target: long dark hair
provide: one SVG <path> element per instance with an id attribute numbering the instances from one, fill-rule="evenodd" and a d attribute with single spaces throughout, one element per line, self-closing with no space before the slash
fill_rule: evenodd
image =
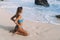
<path id="1" fill-rule="evenodd" d="M 22 7 L 18 7 L 17 10 L 16 14 L 21 13 L 23 8 Z"/>

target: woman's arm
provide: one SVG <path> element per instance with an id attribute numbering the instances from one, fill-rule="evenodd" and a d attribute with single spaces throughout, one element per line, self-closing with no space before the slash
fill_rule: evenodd
<path id="1" fill-rule="evenodd" d="M 11 16 L 11 20 L 14 21 L 16 20 L 13 19 L 17 16 L 15 14 L 12 18 Z"/>
<path id="2" fill-rule="evenodd" d="M 15 21 L 16 26 L 17 25 L 21 25 L 18 23 L 18 21 L 21 17 L 22 16 L 18 16 Z"/>

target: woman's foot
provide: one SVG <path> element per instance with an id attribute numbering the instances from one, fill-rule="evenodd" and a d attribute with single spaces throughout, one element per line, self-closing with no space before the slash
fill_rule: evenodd
<path id="1" fill-rule="evenodd" d="M 13 30 L 10 30 L 10 32 L 15 33 L 17 31 Z"/>

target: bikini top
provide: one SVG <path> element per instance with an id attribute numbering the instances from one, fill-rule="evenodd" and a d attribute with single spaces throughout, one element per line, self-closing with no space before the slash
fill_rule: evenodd
<path id="1" fill-rule="evenodd" d="M 17 21 L 21 23 L 22 21 L 23 23 L 23 16 L 22 18 Z M 20 16 L 22 16 L 21 14 Z"/>

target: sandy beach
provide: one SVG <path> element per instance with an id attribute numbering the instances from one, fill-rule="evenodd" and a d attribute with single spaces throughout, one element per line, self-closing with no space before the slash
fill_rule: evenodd
<path id="1" fill-rule="evenodd" d="M 15 15 L 11 13 L 7 10 L 3 8 L 0 8 L 0 40 L 60 40 L 60 25 L 57 25 L 45 23 L 37 22 L 33 22 L 28 20 L 24 20 L 23 27 L 29 34 L 28 36 L 23 36 L 15 34 L 16 35 L 11 35 L 13 34 L 9 32 L 10 30 L 14 28 L 15 24 L 10 20 L 11 16 Z"/>

